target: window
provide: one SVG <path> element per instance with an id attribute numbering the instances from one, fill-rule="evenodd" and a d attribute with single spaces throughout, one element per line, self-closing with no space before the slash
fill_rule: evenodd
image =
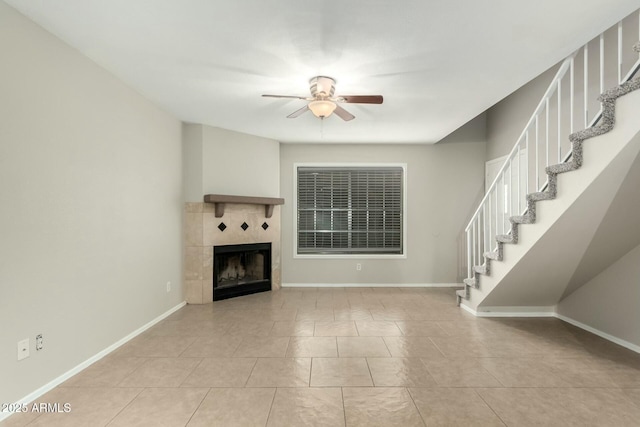
<path id="1" fill-rule="evenodd" d="M 403 255 L 404 166 L 296 166 L 297 178 L 297 254 L 372 254 Z"/>

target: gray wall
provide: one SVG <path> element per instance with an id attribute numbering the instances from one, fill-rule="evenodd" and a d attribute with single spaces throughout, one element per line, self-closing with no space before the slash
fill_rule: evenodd
<path id="1" fill-rule="evenodd" d="M 183 140 L 185 179 L 185 202 L 202 202 L 204 194 L 222 194 L 248 196 L 279 197 L 280 189 L 279 175 L 280 171 L 280 149 L 277 141 L 224 129 L 198 124 L 184 124 L 183 129 Z"/>
<path id="2" fill-rule="evenodd" d="M 638 307 L 640 299 L 640 246 L 637 246 L 609 267 L 560 302 L 557 307 L 557 313 L 640 347 L 640 311 Z"/>
<path id="3" fill-rule="evenodd" d="M 386 284 L 390 285 L 415 284 L 457 283 L 460 279 L 458 239 L 483 187 L 483 173 L 485 153 L 485 115 L 475 119 L 436 145 L 337 145 L 319 144 L 281 145 L 280 170 L 281 193 L 286 202 L 282 210 L 282 262 L 283 284 Z M 295 214 L 293 210 L 294 164 L 303 162 L 407 163 L 407 259 L 294 259 L 294 240 Z M 362 271 L 356 271 L 356 263 L 362 263 Z"/>
<path id="4" fill-rule="evenodd" d="M 509 154 L 548 87 L 556 73 L 558 67 L 554 66 L 489 109 L 486 114 L 486 131 L 487 139 L 486 162 Z"/>
<path id="5" fill-rule="evenodd" d="M 0 1 L 0 195 L 0 402 L 15 402 L 84 361 L 183 301 L 181 282 L 181 124 L 81 55 Z M 17 362 L 17 341 L 27 338 L 31 341 L 31 357 Z M 44 350 L 36 352 L 34 346 L 35 335 L 44 334 Z M 168 280 L 174 285 L 170 292 L 165 291 Z"/>

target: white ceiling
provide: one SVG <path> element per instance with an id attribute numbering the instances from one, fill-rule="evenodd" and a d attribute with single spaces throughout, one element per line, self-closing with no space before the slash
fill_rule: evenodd
<path id="1" fill-rule="evenodd" d="M 288 142 L 436 142 L 572 52 L 576 48 L 640 6 L 639 0 L 328 0 L 322 1 L 286 0 L 4 0 L 18 10 L 89 57 L 182 121 L 200 123 Z M 344 105 L 357 119 L 347 123 L 333 116 L 321 121 L 308 112 L 294 120 L 285 117 L 304 105 L 302 100 L 261 98 L 264 93 L 308 96 L 308 80 L 319 74 L 336 78 L 338 95 L 383 94 L 383 105 Z"/>

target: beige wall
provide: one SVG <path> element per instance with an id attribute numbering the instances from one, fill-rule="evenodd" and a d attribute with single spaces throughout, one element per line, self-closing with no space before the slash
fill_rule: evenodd
<path id="1" fill-rule="evenodd" d="M 203 126 L 203 190 L 205 194 L 225 194 L 251 196 L 279 197 L 279 143 L 273 140 L 208 126 Z"/>
<path id="2" fill-rule="evenodd" d="M 183 301 L 181 282 L 181 122 L 152 105 L 104 70 L 0 1 L 0 195 L 0 402 L 15 402 L 84 361 Z M 31 340 L 31 357 L 17 362 L 17 341 L 26 338 Z M 44 335 L 44 350 L 36 352 L 33 344 L 37 334 Z M 170 292 L 165 291 L 168 280 L 174 285 Z"/>
<path id="3" fill-rule="evenodd" d="M 640 312 L 639 308 L 640 294 L 640 246 L 637 246 L 605 270 L 560 302 L 557 307 L 558 313 L 590 327 L 628 342 L 636 346 L 640 346 Z"/>
<path id="4" fill-rule="evenodd" d="M 197 124 L 190 124 L 184 123 L 182 126 L 183 166 L 183 190 L 185 202 L 201 202 L 204 194 L 203 183 L 203 160 L 202 156 L 203 150 L 203 125 Z"/>
<path id="5" fill-rule="evenodd" d="M 273 140 L 219 128 L 198 124 L 183 124 L 183 143 L 185 178 L 184 189 L 186 202 L 202 202 L 204 194 L 219 194 L 268 197 L 279 197 L 280 190 L 279 173 L 279 143 Z"/>
<path id="6" fill-rule="evenodd" d="M 282 144 L 281 149 L 281 193 L 286 202 L 282 209 L 282 284 L 415 284 L 456 283 L 460 279 L 458 260 L 458 238 L 464 227 L 483 184 L 483 172 L 485 153 L 484 116 L 480 116 L 436 145 L 328 145 L 324 144 L 296 145 Z M 294 225 L 293 198 L 294 164 L 303 162 L 407 163 L 407 259 L 294 259 Z M 362 271 L 356 271 L 356 263 L 362 264 Z"/>
<path id="7" fill-rule="evenodd" d="M 554 66 L 495 105 L 487 111 L 487 121 L 486 125 L 487 143 L 486 160 L 492 160 L 509 154 L 548 87 L 556 73 L 558 67 Z"/>

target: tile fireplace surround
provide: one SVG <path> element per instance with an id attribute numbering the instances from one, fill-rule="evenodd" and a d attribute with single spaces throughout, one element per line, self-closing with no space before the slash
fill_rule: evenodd
<path id="1" fill-rule="evenodd" d="M 227 204 L 222 217 L 216 217 L 214 204 L 210 203 L 186 202 L 184 209 L 184 278 L 185 298 L 188 304 L 201 304 L 213 302 L 213 247 L 219 245 L 259 243 L 272 242 L 272 291 L 280 288 L 281 279 L 280 260 L 281 245 L 280 234 L 280 206 L 275 206 L 271 218 L 265 218 L 265 205 L 249 204 Z M 243 223 L 248 226 L 243 229 Z"/>

